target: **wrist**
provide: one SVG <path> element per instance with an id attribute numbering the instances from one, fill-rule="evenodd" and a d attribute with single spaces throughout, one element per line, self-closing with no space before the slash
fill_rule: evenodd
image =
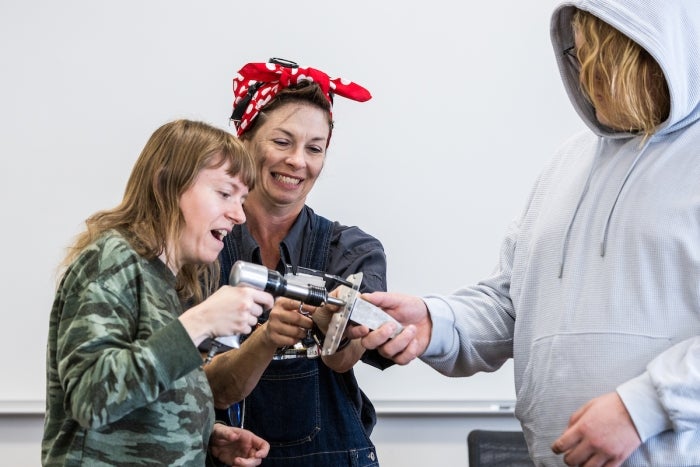
<path id="1" fill-rule="evenodd" d="M 339 343 L 338 347 L 336 351 L 337 352 L 339 352 L 346 348 L 352 342 L 351 339 L 347 338 L 348 337 L 343 337 Z"/>

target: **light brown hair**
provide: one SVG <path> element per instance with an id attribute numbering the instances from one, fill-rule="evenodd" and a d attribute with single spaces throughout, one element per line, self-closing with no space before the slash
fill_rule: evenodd
<path id="1" fill-rule="evenodd" d="M 186 120 L 178 120 L 164 124 L 154 132 L 143 149 L 133 168 L 125 189 L 123 199 L 117 207 L 95 213 L 85 221 L 86 229 L 77 236 L 61 266 L 65 268 L 89 245 L 108 230 L 115 229 L 127 239 L 138 254 L 150 260 L 164 253 L 167 245 L 176 245 L 185 224 L 180 207 L 180 197 L 194 182 L 200 171 L 206 168 L 216 168 L 229 163 L 229 175 L 238 177 L 252 191 L 255 181 L 255 166 L 252 158 L 238 139 L 230 133 L 201 122 Z M 218 286 L 219 267 L 217 262 L 209 265 L 184 264 L 177 274 L 177 289 L 181 299 L 198 303 Z"/>

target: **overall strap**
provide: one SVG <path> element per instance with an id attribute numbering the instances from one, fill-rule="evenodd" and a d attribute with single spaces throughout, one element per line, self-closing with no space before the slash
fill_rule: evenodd
<path id="1" fill-rule="evenodd" d="M 329 254 L 333 228 L 333 222 L 319 215 L 312 214 L 311 233 L 308 246 L 303 249 L 300 266 L 326 272 L 327 265 L 329 258 Z M 236 226 L 230 234 L 225 237 L 224 246 L 219 258 L 220 264 L 220 285 L 224 285 L 228 284 L 229 276 L 233 265 L 240 257 L 238 245 L 242 240 L 242 230 L 240 226 Z"/>
<path id="2" fill-rule="evenodd" d="M 234 228 L 230 234 L 225 237 L 224 242 L 224 247 L 219 257 L 220 265 L 220 279 L 219 286 L 226 285 L 229 283 L 229 276 L 233 265 L 240 257 L 237 244 L 241 241 L 241 226 L 234 226 Z"/>
<path id="3" fill-rule="evenodd" d="M 312 223 L 312 233 L 308 247 L 305 250 L 301 262 L 301 266 L 304 267 L 326 272 L 329 255 L 333 224 L 331 221 L 319 215 L 313 214 Z"/>

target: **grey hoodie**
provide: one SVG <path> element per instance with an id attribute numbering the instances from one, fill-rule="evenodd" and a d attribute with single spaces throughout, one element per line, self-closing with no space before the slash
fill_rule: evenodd
<path id="1" fill-rule="evenodd" d="M 433 322 L 433 337 L 422 360 L 444 374 L 459 376 L 498 369 L 508 358 L 515 358 L 516 416 L 520 420 L 536 465 L 563 465 L 562 458 L 551 453 L 550 444 L 564 432 L 571 414 L 591 399 L 614 390 L 620 395 L 643 442 L 624 465 L 655 466 L 700 466 L 700 123 L 700 0 L 586 0 L 564 2 L 552 13 L 551 34 L 554 52 L 568 97 L 589 129 L 566 140 L 537 180 L 521 216 L 511 224 L 502 245 L 499 261 L 492 275 L 475 286 L 464 287 L 450 296 L 425 296 Z M 671 112 L 656 134 L 643 143 L 640 136 L 608 130 L 596 121 L 594 111 L 578 87 L 577 76 L 562 51 L 573 44 L 571 19 L 574 7 L 589 11 L 642 45 L 661 64 L 670 88 Z"/>

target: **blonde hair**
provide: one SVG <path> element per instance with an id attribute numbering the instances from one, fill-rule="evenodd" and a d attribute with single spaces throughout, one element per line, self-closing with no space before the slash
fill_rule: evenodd
<path id="1" fill-rule="evenodd" d="M 85 221 L 86 229 L 76 237 L 61 265 L 64 269 L 89 245 L 108 230 L 115 229 L 126 238 L 138 254 L 150 260 L 164 253 L 167 245 L 176 245 L 185 223 L 179 204 L 181 195 L 193 184 L 200 171 L 205 168 L 216 168 L 228 163 L 230 176 L 238 176 L 249 189 L 253 190 L 255 179 L 255 166 L 252 158 L 238 139 L 230 133 L 201 122 L 186 120 L 177 120 L 165 124 L 155 131 L 146 144 L 133 168 L 125 189 L 123 199 L 117 207 L 95 213 Z M 177 275 L 177 290 L 181 299 L 198 303 L 218 286 L 219 267 L 217 261 L 208 265 L 183 265 Z"/>
<path id="2" fill-rule="evenodd" d="M 660 66 L 647 51 L 619 31 L 588 12 L 577 10 L 573 18 L 573 30 L 580 35 L 582 42 L 577 49 L 577 55 L 581 65 L 579 78 L 581 87 L 594 107 L 603 103 L 611 126 L 616 129 L 642 133 L 647 137 L 652 135 L 660 124 L 667 119 L 670 111 L 670 96 L 667 83 Z"/>

